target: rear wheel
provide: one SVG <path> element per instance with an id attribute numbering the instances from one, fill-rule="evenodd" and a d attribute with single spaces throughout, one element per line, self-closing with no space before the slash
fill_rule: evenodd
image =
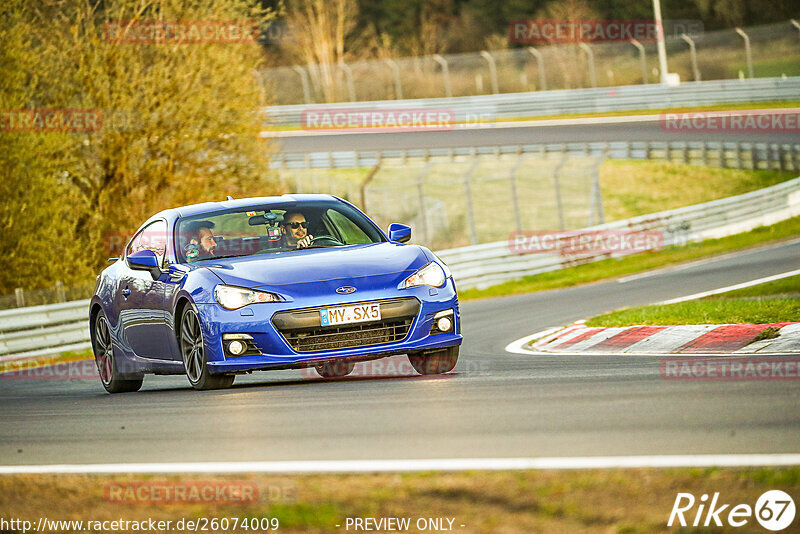
<path id="1" fill-rule="evenodd" d="M 355 362 L 349 361 L 333 361 L 316 365 L 315 368 L 318 374 L 324 378 L 333 378 L 347 376 L 354 370 Z"/>
<path id="2" fill-rule="evenodd" d="M 134 392 L 139 390 L 143 383 L 143 376 L 133 378 L 123 377 L 119 371 L 118 364 L 114 355 L 109 323 L 104 313 L 100 310 L 94 322 L 93 349 L 95 360 L 103 387 L 110 393 Z"/>
<path id="3" fill-rule="evenodd" d="M 219 389 L 229 387 L 234 383 L 235 375 L 218 374 L 220 375 L 209 374 L 204 347 L 204 342 L 199 318 L 195 310 L 188 307 L 181 317 L 180 338 L 180 344 L 182 357 L 188 380 L 194 389 L 201 390 Z"/>
<path id="4" fill-rule="evenodd" d="M 447 373 L 453 369 L 457 363 L 459 352 L 459 346 L 454 346 L 441 349 L 415 354 L 409 354 L 408 358 L 413 368 L 419 373 L 423 375 L 430 375 Z"/>

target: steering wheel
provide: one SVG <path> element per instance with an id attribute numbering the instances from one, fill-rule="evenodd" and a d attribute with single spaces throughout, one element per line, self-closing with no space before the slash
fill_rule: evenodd
<path id="1" fill-rule="evenodd" d="M 340 241 L 334 237 L 329 235 L 320 235 L 313 237 L 310 246 L 324 246 L 322 247 L 331 246 L 342 246 L 345 244 Z"/>

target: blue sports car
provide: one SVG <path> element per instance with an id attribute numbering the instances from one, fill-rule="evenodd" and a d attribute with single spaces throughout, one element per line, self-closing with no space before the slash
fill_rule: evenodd
<path id="1" fill-rule="evenodd" d="M 119 257 L 98 276 L 89 316 L 93 349 L 102 384 L 111 393 L 139 390 L 145 374 L 185 374 L 194 389 L 229 388 L 237 374 L 260 370 L 314 367 L 323 378 L 341 377 L 351 373 L 356 362 L 405 353 L 414 369 L 421 374 L 444 374 L 455 367 L 462 339 L 456 288 L 447 266 L 425 247 L 407 244 L 412 229 L 402 224 L 390 224 L 387 235 L 354 205 L 331 195 L 286 195 L 198 204 L 162 211 L 143 223 Z"/>

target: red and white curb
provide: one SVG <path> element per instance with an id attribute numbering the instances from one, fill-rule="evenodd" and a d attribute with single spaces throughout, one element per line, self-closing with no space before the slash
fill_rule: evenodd
<path id="1" fill-rule="evenodd" d="M 640 325 L 625 327 L 589 327 L 581 322 L 561 328 L 551 329 L 513 342 L 506 347 L 508 352 L 523 353 L 572 354 L 577 353 L 614 353 L 636 355 L 691 354 L 738 354 L 773 353 L 800 353 L 800 323 L 701 325 Z M 768 327 L 778 328 L 779 337 L 753 342 L 754 338 Z"/>

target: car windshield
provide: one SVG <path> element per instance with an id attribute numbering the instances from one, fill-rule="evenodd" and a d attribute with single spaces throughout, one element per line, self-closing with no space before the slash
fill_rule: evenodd
<path id="1" fill-rule="evenodd" d="M 180 262 L 194 262 L 204 260 L 294 251 L 300 248 L 334 247 L 375 243 L 386 241 L 376 226 L 363 214 L 349 205 L 338 201 L 302 202 L 279 203 L 208 212 L 179 219 L 176 225 L 176 255 Z"/>

